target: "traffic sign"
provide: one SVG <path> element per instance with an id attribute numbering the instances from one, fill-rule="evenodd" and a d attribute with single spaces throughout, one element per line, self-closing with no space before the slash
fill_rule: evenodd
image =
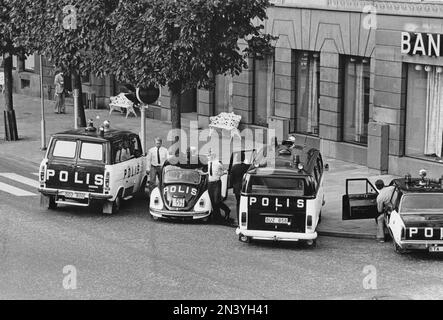
<path id="1" fill-rule="evenodd" d="M 159 98 L 161 94 L 161 90 L 153 85 L 146 87 L 141 87 L 136 89 L 136 96 L 139 101 L 144 104 L 151 104 L 157 101 Z"/>

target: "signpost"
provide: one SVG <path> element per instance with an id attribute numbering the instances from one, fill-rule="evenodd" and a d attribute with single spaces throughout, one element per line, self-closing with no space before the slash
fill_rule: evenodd
<path id="1" fill-rule="evenodd" d="M 146 110 L 149 106 L 151 104 L 157 101 L 161 95 L 161 90 L 152 85 L 146 88 L 142 87 L 136 89 L 136 96 L 138 100 L 141 104 L 141 129 L 140 131 L 142 147 L 146 153 Z"/>
<path id="2" fill-rule="evenodd" d="M 77 129 L 78 129 L 78 105 L 79 91 L 78 89 L 74 89 L 73 91 L 74 103 L 74 128 Z"/>
<path id="3" fill-rule="evenodd" d="M 40 55 L 40 85 L 41 105 L 41 150 L 46 150 L 46 135 L 45 124 L 44 103 L 44 99 L 43 78 L 43 62 L 42 55 Z"/>

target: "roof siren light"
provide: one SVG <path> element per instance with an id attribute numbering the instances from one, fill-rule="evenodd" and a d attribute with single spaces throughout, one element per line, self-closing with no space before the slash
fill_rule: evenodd
<path id="1" fill-rule="evenodd" d="M 97 130 L 94 126 L 94 124 L 93 119 L 89 119 L 87 125 L 86 129 L 84 130 L 87 132 L 96 132 Z"/>

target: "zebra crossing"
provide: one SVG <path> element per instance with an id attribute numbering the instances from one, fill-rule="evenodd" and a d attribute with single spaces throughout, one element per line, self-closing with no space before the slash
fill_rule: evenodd
<path id="1" fill-rule="evenodd" d="M 37 190 L 39 186 L 38 177 L 39 174 L 34 172 L 30 172 L 28 176 L 34 176 L 33 178 L 27 177 L 27 176 L 11 172 L 0 172 L 0 193 L 6 193 L 18 197 L 35 197 L 39 195 Z"/>

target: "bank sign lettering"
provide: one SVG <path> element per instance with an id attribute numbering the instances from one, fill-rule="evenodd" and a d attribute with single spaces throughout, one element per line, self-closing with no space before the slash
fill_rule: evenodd
<path id="1" fill-rule="evenodd" d="M 443 45 L 442 47 L 443 38 L 442 40 L 443 35 L 439 34 L 423 33 L 418 33 L 402 32 L 401 39 L 401 50 L 402 54 L 415 55 L 419 55 L 433 57 L 443 57 Z"/>

